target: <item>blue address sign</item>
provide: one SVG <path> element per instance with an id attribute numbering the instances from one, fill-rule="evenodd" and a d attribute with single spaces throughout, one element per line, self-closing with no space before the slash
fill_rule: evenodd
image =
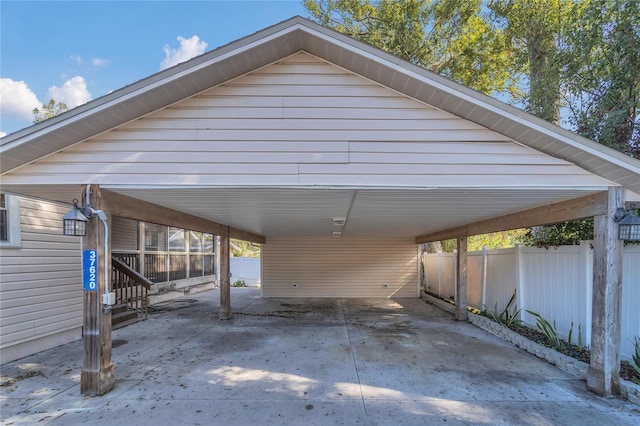
<path id="1" fill-rule="evenodd" d="M 98 287 L 98 259 L 97 250 L 83 250 L 83 284 L 84 290 L 93 291 L 97 291 Z"/>

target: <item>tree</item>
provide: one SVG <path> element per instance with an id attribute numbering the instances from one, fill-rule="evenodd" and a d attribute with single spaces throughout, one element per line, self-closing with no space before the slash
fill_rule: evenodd
<path id="1" fill-rule="evenodd" d="M 506 32 L 516 52 L 526 47 L 526 60 L 529 71 L 529 87 L 526 105 L 529 112 L 549 121 L 558 122 L 562 99 L 569 110 L 568 120 L 578 134 L 640 159 L 640 134 L 638 130 L 640 91 L 640 0 L 580 0 L 576 1 L 548 0 L 533 2 L 522 0 L 496 0 L 489 3 L 493 11 L 507 21 Z M 573 245 L 593 238 L 593 219 L 585 219 L 529 229 L 525 240 L 526 244 L 542 246 Z"/>
<path id="2" fill-rule="evenodd" d="M 570 112 L 569 120 L 579 134 L 632 156 L 640 159 L 640 131 L 638 127 L 640 119 L 640 0 L 592 0 L 584 2 L 579 18 L 574 16 L 566 36 L 566 41 L 562 49 L 564 67 L 561 71 L 563 89 Z"/>
<path id="3" fill-rule="evenodd" d="M 233 239 L 231 239 L 231 251 L 232 257 L 260 257 L 260 245 L 248 241 Z"/>
<path id="4" fill-rule="evenodd" d="M 579 245 L 580 241 L 593 240 L 593 219 L 579 220 L 529 228 L 524 238 L 524 244 L 531 246 L 543 247 L 548 248 L 552 246 L 569 245 Z"/>
<path id="5" fill-rule="evenodd" d="M 481 14 L 481 0 L 440 0 L 436 1 L 414 0 L 397 1 L 387 0 L 376 1 L 364 0 L 305 0 L 303 4 L 317 22 L 386 51 L 408 61 L 454 80 L 484 93 L 497 93 L 505 90 L 517 91 L 512 71 L 504 33 L 499 29 L 494 28 L 488 18 Z"/>
<path id="6" fill-rule="evenodd" d="M 34 118 L 33 122 L 38 123 L 58 115 L 69 110 L 66 104 L 62 102 L 57 102 L 51 98 L 47 104 L 43 104 L 41 109 L 35 107 L 32 112 L 33 112 Z"/>
<path id="7" fill-rule="evenodd" d="M 550 122 L 559 123 L 560 115 L 560 79 L 558 46 L 564 36 L 570 16 L 576 15 L 579 10 L 578 2 L 567 0 L 489 0 L 488 5 L 493 12 L 496 24 L 505 28 L 505 33 L 513 54 L 515 68 L 526 72 L 528 89 L 523 101 L 527 111 Z"/>
<path id="8" fill-rule="evenodd" d="M 480 251 L 484 248 L 493 249 L 497 249 L 513 247 L 519 243 L 524 243 L 528 234 L 528 229 L 516 229 L 512 230 L 469 236 L 467 240 L 467 247 L 468 251 Z M 457 249 L 457 239 L 449 239 L 441 242 L 442 252 L 452 252 Z"/>

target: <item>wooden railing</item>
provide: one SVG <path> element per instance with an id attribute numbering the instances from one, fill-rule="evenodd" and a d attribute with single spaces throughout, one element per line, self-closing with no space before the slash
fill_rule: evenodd
<path id="1" fill-rule="evenodd" d="M 134 269 L 137 265 L 130 263 L 139 261 L 136 255 L 129 258 L 125 256 L 124 259 L 120 253 L 117 257 L 112 255 L 112 280 L 113 290 L 116 294 L 116 302 L 126 304 L 132 310 L 136 311 L 139 317 L 146 319 L 148 314 L 148 295 L 152 282 L 143 276 Z"/>

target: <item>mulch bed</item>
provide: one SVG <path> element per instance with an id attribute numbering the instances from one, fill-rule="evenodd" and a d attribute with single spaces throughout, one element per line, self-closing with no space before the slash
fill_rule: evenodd
<path id="1" fill-rule="evenodd" d="M 545 335 L 538 330 L 525 326 L 521 326 L 517 327 L 512 327 L 509 329 L 543 346 L 555 349 L 549 342 Z M 619 373 L 622 379 L 630 381 L 640 385 L 640 375 L 628 361 L 621 361 Z M 584 347 L 579 347 L 576 345 L 571 345 L 571 347 L 561 352 L 568 356 L 572 357 L 586 363 L 590 363 L 590 351 Z"/>
<path id="2" fill-rule="evenodd" d="M 543 346 L 557 350 L 550 343 L 546 336 L 539 330 L 526 326 L 518 326 L 508 327 L 513 331 Z M 619 372 L 620 378 L 634 383 L 640 385 L 640 375 L 630 363 L 629 361 L 621 361 Z M 571 347 L 561 352 L 568 356 L 572 357 L 588 364 L 590 363 L 590 351 L 585 347 L 580 347 L 572 344 Z M 452 301 L 444 299 L 434 293 L 426 292 L 433 297 L 452 303 Z M 479 311 L 475 313 L 491 318 Z"/>

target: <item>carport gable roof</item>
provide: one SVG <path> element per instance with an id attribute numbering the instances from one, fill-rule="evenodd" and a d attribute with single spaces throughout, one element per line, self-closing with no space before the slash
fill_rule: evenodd
<path id="1" fill-rule="evenodd" d="M 304 51 L 410 97 L 468 120 L 505 135 L 521 144 L 557 158 L 571 162 L 590 172 L 616 183 L 636 193 L 640 193 L 640 162 L 614 150 L 577 135 L 522 111 L 402 60 L 373 47 L 299 17 L 290 19 L 144 79 L 53 118 L 6 136 L 0 143 L 1 152 L 0 169 L 2 174 L 165 107 L 289 56 L 297 52 Z"/>

